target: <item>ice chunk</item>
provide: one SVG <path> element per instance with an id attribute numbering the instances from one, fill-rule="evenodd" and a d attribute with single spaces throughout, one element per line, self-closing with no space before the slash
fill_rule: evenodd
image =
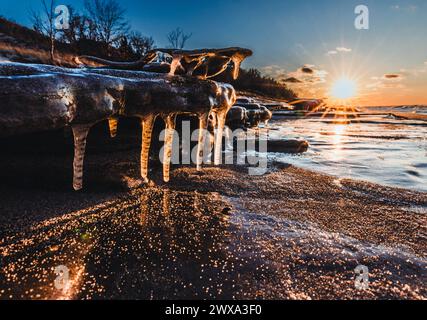
<path id="1" fill-rule="evenodd" d="M 74 138 L 74 154 L 73 171 L 74 169 L 73 178 L 73 186 L 74 190 L 78 191 L 83 188 L 83 181 L 84 161 L 85 151 L 87 138 L 91 125 L 76 125 L 72 127 Z"/>

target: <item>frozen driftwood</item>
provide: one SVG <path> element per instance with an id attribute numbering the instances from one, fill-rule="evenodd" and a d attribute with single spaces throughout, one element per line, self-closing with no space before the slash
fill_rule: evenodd
<path id="1" fill-rule="evenodd" d="M 74 179 L 73 187 L 77 190 L 82 189 L 83 166 L 86 138 L 91 127 L 101 121 L 108 119 L 113 133 L 116 126 L 115 120 L 119 116 L 137 117 L 141 119 L 143 135 L 141 155 L 141 174 L 144 179 L 148 179 L 148 154 L 150 146 L 152 128 L 156 117 L 160 116 L 165 120 L 167 129 L 174 129 L 175 116 L 179 114 L 191 114 L 199 117 L 201 129 L 206 128 L 208 116 L 213 114 L 218 120 L 218 130 L 222 130 L 227 112 L 235 102 L 236 97 L 234 89 L 230 85 L 191 77 L 172 76 L 168 74 L 163 74 L 133 71 L 102 69 L 93 69 L 79 70 L 40 65 L 32 65 L 13 63 L 0 64 L 0 136 L 5 136 L 57 129 L 67 126 L 72 126 L 75 140 Z M 173 135 L 166 139 L 165 152 L 170 153 Z M 169 180 L 169 162 L 164 160 L 165 181 Z M 203 145 L 199 143 L 198 169 L 201 164 Z M 216 158 L 219 158 L 220 147 L 216 146 Z M 200 142 L 203 142 L 204 135 L 200 135 Z"/>
<path id="2" fill-rule="evenodd" d="M 163 72 L 171 74 L 169 75 L 184 74 L 191 76 L 195 76 L 201 79 L 205 79 L 212 78 L 222 73 L 231 65 L 233 79 L 237 79 L 240 70 L 240 66 L 243 60 L 252 55 L 252 51 L 248 49 L 236 47 L 231 48 L 217 49 L 177 50 L 179 49 L 155 49 L 149 52 L 139 60 L 135 62 L 120 62 L 110 61 L 96 57 L 88 56 L 82 56 L 76 59 L 78 64 L 85 65 L 85 61 L 98 64 L 109 68 L 125 70 L 133 70 Z M 158 53 L 162 53 L 171 56 L 172 60 L 170 64 L 165 63 L 157 64 L 151 64 L 155 59 Z"/>

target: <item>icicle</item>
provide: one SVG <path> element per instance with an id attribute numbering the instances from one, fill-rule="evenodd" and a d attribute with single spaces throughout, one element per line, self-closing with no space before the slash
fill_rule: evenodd
<path id="1" fill-rule="evenodd" d="M 142 118 L 142 142 L 140 163 L 141 169 L 141 177 L 148 183 L 148 166 L 150 149 L 151 143 L 152 133 L 156 116 L 152 115 Z"/>
<path id="2" fill-rule="evenodd" d="M 197 158 L 197 169 L 199 172 L 202 168 L 203 158 L 204 157 L 205 141 L 206 134 L 208 122 L 209 113 L 205 113 L 207 114 L 200 115 L 199 118 L 199 135 L 198 139 Z"/>
<path id="3" fill-rule="evenodd" d="M 220 112 L 218 113 L 217 114 L 217 127 L 215 139 L 214 163 L 216 165 L 221 165 L 222 163 L 222 146 L 223 136 L 227 112 Z"/>
<path id="4" fill-rule="evenodd" d="M 117 118 L 110 118 L 109 120 L 108 118 L 109 128 L 111 138 L 115 138 L 117 136 L 118 120 Z"/>
<path id="5" fill-rule="evenodd" d="M 74 138 L 74 154 L 73 171 L 74 169 L 73 176 L 73 186 L 74 190 L 78 191 L 83 188 L 83 178 L 84 160 L 86 144 L 87 138 L 91 125 L 77 125 L 72 127 Z"/>
<path id="6" fill-rule="evenodd" d="M 175 127 L 176 115 L 169 115 L 165 117 L 164 118 L 164 119 L 166 126 L 165 140 L 164 145 L 163 168 L 163 176 L 164 182 L 169 182 L 170 178 L 170 168 L 172 152 L 174 134 L 175 132 Z"/>
<path id="7" fill-rule="evenodd" d="M 181 62 L 180 62 L 183 57 L 182 55 L 173 55 L 173 59 L 170 67 L 170 71 L 169 75 L 175 75 L 175 73 L 178 67 L 181 67 Z"/>
<path id="8" fill-rule="evenodd" d="M 243 59 L 240 57 L 233 57 L 232 59 L 234 66 L 233 73 L 232 71 L 232 76 L 234 80 L 237 80 L 238 77 L 240 72 L 240 67 Z"/>
<path id="9" fill-rule="evenodd" d="M 205 164 L 212 164 L 212 159 L 215 142 L 215 132 L 217 125 L 217 118 L 216 113 L 211 112 L 208 119 L 208 132 L 206 132 L 208 140 L 208 143 L 205 145 L 203 158 Z"/>

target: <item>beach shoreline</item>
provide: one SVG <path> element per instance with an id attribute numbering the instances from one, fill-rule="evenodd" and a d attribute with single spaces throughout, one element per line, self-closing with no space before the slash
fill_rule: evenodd
<path id="1" fill-rule="evenodd" d="M 427 298 L 426 277 L 427 218 L 425 211 L 427 204 L 425 193 L 382 186 L 365 182 L 338 178 L 279 163 L 270 163 L 269 172 L 262 176 L 249 176 L 245 166 L 207 166 L 199 173 L 192 167 L 174 167 L 169 185 L 161 182 L 161 167 L 152 166 L 150 174 L 153 180 L 150 186 L 142 186 L 138 176 L 138 149 L 126 149 L 113 152 L 91 151 L 85 163 L 86 191 L 75 193 L 70 190 L 66 171 L 71 155 L 45 154 L 28 163 L 25 155 L 13 155 L 11 159 L 2 159 L 8 173 L 3 173 L 1 211 L 1 250 L 4 267 L 0 276 L 0 299 L 50 298 L 67 299 L 126 298 L 139 299 L 192 298 L 215 299 L 423 299 Z M 55 275 L 53 271 L 56 265 L 69 265 L 74 285 L 65 295 L 54 288 Z M 368 265 L 372 282 L 370 290 L 360 291 L 354 288 L 354 269 L 359 265 Z M 110 281 L 122 283 L 112 287 Z"/>

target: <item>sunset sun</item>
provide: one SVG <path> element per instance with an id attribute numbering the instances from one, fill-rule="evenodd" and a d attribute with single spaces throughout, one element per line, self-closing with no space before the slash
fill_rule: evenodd
<path id="1" fill-rule="evenodd" d="M 336 99 L 344 100 L 352 98 L 356 95 L 357 91 L 357 86 L 355 82 L 355 81 L 346 78 L 342 78 L 334 82 L 334 83 L 331 89 L 331 96 Z"/>

